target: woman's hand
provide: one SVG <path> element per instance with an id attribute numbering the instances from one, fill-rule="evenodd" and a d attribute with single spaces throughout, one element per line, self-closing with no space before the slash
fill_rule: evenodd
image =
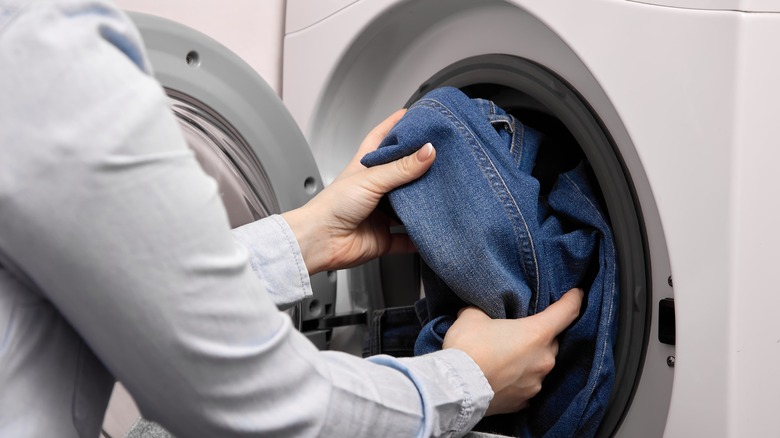
<path id="1" fill-rule="evenodd" d="M 288 223 L 296 237 L 309 273 L 355 266 L 384 254 L 410 252 L 415 249 L 406 234 L 391 234 L 390 229 L 394 224 L 389 217 L 376 209 L 377 204 L 386 193 L 423 175 L 433 163 L 436 152 L 430 144 L 422 146 L 418 152 L 393 162 L 369 168 L 360 165 L 360 159 L 366 154 L 376 149 L 388 132 L 404 114 L 406 110 L 399 110 L 377 126 L 365 138 L 356 154 L 341 174 L 327 187 L 305 205 L 282 215 Z"/>
<path id="2" fill-rule="evenodd" d="M 559 300 L 540 313 L 525 318 L 494 320 L 476 307 L 469 307 L 462 310 L 454 324 L 445 335 L 443 348 L 456 348 L 468 353 L 484 373 L 495 394 L 486 415 L 514 412 L 527 407 L 529 400 L 540 391 L 545 377 L 553 368 L 558 350 L 557 336 L 578 317 L 584 293 L 582 289 L 571 289 Z"/>

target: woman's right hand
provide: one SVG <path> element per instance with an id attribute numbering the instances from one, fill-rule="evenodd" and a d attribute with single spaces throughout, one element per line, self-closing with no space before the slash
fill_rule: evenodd
<path id="1" fill-rule="evenodd" d="M 578 317 L 584 294 L 582 289 L 577 288 L 569 291 L 559 300 L 540 313 L 519 319 L 492 319 L 477 307 L 469 307 L 461 310 L 456 321 L 445 335 L 443 348 L 457 348 L 467 353 L 477 364 L 485 375 L 494 392 L 494 396 L 487 411 L 486 415 L 514 412 L 527 407 L 528 401 L 541 390 L 543 380 L 553 368 L 558 350 L 557 336 Z"/>

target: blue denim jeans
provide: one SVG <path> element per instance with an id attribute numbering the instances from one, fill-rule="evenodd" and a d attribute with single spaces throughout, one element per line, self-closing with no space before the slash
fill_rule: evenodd
<path id="1" fill-rule="evenodd" d="M 414 306 L 406 306 L 374 310 L 369 320 L 367 335 L 364 340 L 363 351 L 363 356 L 367 357 L 379 354 L 385 354 L 395 357 L 410 357 L 415 355 L 415 344 L 422 328 Z"/>
<path id="2" fill-rule="evenodd" d="M 435 89 L 411 106 L 376 151 L 365 156 L 362 162 L 366 167 L 385 163 L 409 154 L 428 141 L 436 147 L 437 157 L 431 169 L 421 178 L 389 193 L 389 201 L 425 261 L 422 271 L 426 299 L 416 305 L 423 327 L 414 347 L 417 355 L 441 349 L 443 337 L 462 307 L 475 304 L 494 318 L 520 318 L 542 311 L 573 287 L 583 287 L 587 293 L 579 319 L 559 337 L 558 364 L 544 381 L 542 391 L 532 400 L 529 408 L 519 413 L 487 419 L 482 430 L 516 436 L 594 436 L 608 403 L 614 375 L 613 345 L 617 330 L 618 276 L 612 235 L 586 162 L 556 172 L 549 183 L 542 182 L 539 158 L 546 137 L 487 100 L 471 99 L 453 87 Z M 558 158 L 546 156 L 545 173 Z"/>

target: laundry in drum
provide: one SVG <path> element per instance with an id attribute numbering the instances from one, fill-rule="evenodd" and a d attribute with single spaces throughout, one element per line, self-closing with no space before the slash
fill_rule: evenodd
<path id="1" fill-rule="evenodd" d="M 533 437 L 594 436 L 606 409 L 615 374 L 613 348 L 617 331 L 618 275 L 612 234 L 597 184 L 589 166 L 577 147 L 563 144 L 560 136 L 523 121 L 521 112 L 514 116 L 487 99 L 471 98 L 456 88 L 445 87 L 432 90 L 412 105 L 400 121 L 391 130 L 378 149 L 362 158 L 365 166 L 379 165 L 409 154 L 429 141 L 436 147 L 437 157 L 429 171 L 419 179 L 388 193 L 390 204 L 418 249 L 423 263 L 421 274 L 426 296 L 416 306 L 422 327 L 413 350 L 418 355 L 441 349 L 444 335 L 461 308 L 475 304 L 493 318 L 520 318 L 542 311 L 573 287 L 582 287 L 586 292 L 582 313 L 575 323 L 560 335 L 556 366 L 545 380 L 541 392 L 531 400 L 530 407 L 517 413 L 486 417 L 475 430 L 513 436 Z"/>

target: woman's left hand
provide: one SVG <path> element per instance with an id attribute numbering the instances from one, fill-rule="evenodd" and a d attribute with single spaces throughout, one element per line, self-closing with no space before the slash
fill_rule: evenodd
<path id="1" fill-rule="evenodd" d="M 360 159 L 366 154 L 376 149 L 392 127 L 400 120 L 406 110 L 399 110 L 374 128 L 363 141 L 356 154 L 341 174 L 327 187 L 305 205 L 282 215 L 288 223 L 297 239 L 308 270 L 310 274 L 328 270 L 352 267 L 387 253 L 401 253 L 414 251 L 414 247 L 406 234 L 392 234 L 389 228 L 394 225 L 392 219 L 375 208 L 386 193 L 423 175 L 433 163 L 436 152 L 430 143 L 423 146 L 415 153 L 395 161 L 370 168 L 360 165 Z"/>

